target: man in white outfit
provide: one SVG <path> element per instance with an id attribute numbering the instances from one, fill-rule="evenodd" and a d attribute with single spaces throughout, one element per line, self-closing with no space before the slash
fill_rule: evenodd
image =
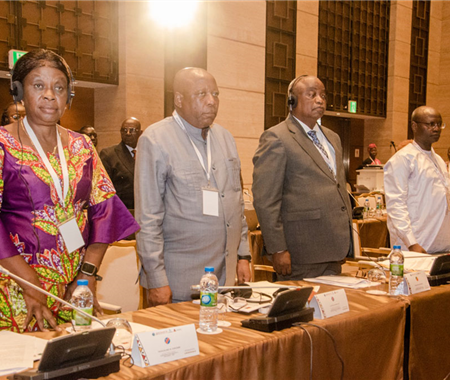
<path id="1" fill-rule="evenodd" d="M 420 106 L 412 112 L 412 128 L 414 135 L 414 141 L 396 153 L 386 164 L 384 168 L 384 182 L 388 220 L 388 224 L 391 240 L 391 245 L 401 245 L 403 250 L 427 253 L 450 252 L 450 184 L 449 177 L 444 160 L 433 151 L 432 144 L 439 140 L 441 132 L 445 125 L 439 112 L 429 106 Z"/>

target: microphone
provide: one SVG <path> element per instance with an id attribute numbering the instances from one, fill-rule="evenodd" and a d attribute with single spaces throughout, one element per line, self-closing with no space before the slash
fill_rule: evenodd
<path id="1" fill-rule="evenodd" d="M 298 289 L 303 287 L 301 286 L 295 286 L 291 285 L 291 286 L 287 285 L 277 286 L 262 286 L 264 285 L 258 286 L 251 286 L 245 285 L 247 286 L 219 286 L 218 288 L 219 290 L 228 289 L 247 289 L 245 290 L 252 289 L 272 289 L 287 288 Z M 193 291 L 200 291 L 200 285 L 198 284 L 196 285 L 191 285 L 190 288 Z"/>
<path id="2" fill-rule="evenodd" d="M 397 149 L 395 145 L 394 141 L 390 141 L 391 146 L 393 146 L 395 151 L 396 153 L 397 151 Z"/>
<path id="3" fill-rule="evenodd" d="M 5 268 L 0 265 L 0 273 L 10 277 L 17 281 L 22 282 L 26 284 L 36 290 L 48 296 L 73 309 L 77 310 L 81 314 L 99 323 L 102 327 L 106 327 L 105 323 L 99 319 L 79 308 L 64 300 L 59 297 L 54 295 L 26 280 L 12 273 Z M 114 344 L 111 342 L 110 354 L 115 354 Z"/>

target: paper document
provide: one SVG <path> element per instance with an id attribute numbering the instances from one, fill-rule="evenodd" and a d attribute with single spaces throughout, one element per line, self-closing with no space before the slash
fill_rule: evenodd
<path id="1" fill-rule="evenodd" d="M 33 360 L 39 360 L 45 347 L 47 340 L 38 338 L 28 335 L 16 333 L 8 331 L 0 331 L 0 376 L 2 376 L 20 371 L 29 368 L 33 367 Z"/>
<path id="2" fill-rule="evenodd" d="M 404 271 L 408 272 L 415 271 L 422 271 L 429 272 L 436 257 L 435 255 L 425 254 L 416 252 L 408 251 L 401 251 L 405 258 L 404 267 Z M 389 269 L 389 260 L 385 260 L 379 263 L 379 264 L 384 267 Z"/>
<path id="3" fill-rule="evenodd" d="M 320 283 L 329 285 L 349 288 L 356 289 L 364 288 L 378 285 L 380 284 L 376 282 L 371 282 L 365 279 L 358 278 L 347 276 L 341 276 L 337 275 L 335 276 L 321 276 L 314 278 L 305 278 L 303 281 Z"/>

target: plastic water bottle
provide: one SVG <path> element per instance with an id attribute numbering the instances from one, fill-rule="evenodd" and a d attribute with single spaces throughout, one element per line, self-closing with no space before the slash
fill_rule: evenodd
<path id="1" fill-rule="evenodd" d="M 363 219 L 368 219 L 369 217 L 369 213 L 370 207 L 369 200 L 370 199 L 366 198 L 364 204 L 363 215 Z"/>
<path id="2" fill-rule="evenodd" d="M 377 197 L 376 208 L 376 215 L 377 217 L 381 217 L 382 215 L 382 210 L 381 197 Z"/>
<path id="3" fill-rule="evenodd" d="M 77 287 L 73 293 L 71 300 L 71 304 L 75 306 L 92 315 L 93 315 L 93 295 L 91 291 L 88 286 L 88 280 L 77 280 Z M 91 328 L 92 319 L 85 316 L 80 313 L 74 309 L 73 312 L 73 320 L 75 327 L 77 331 L 87 330 Z"/>
<path id="4" fill-rule="evenodd" d="M 205 273 L 200 281 L 200 308 L 199 323 L 200 329 L 206 332 L 213 332 L 217 330 L 218 322 L 217 297 L 219 283 L 212 267 L 205 267 Z"/>
<path id="5" fill-rule="evenodd" d="M 404 257 L 401 251 L 401 246 L 394 246 L 393 250 L 389 256 L 390 266 L 389 291 L 389 295 L 396 295 L 403 294 L 403 285 L 404 261 Z"/>

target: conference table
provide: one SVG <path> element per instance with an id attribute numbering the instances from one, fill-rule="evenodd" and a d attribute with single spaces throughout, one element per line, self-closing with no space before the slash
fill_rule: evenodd
<path id="1" fill-rule="evenodd" d="M 240 321 L 249 316 L 236 313 L 226 313 L 226 319 L 233 325 L 217 335 L 198 335 L 200 355 L 145 368 L 121 366 L 121 370 L 104 378 L 110 380 L 143 379 L 295 379 L 310 379 L 311 345 L 308 332 L 313 342 L 313 379 L 340 379 L 342 369 L 338 356 L 342 357 L 344 364 L 344 379 L 428 379 L 443 379 L 450 371 L 450 317 L 450 285 L 433 287 L 430 291 L 410 296 L 391 297 L 370 295 L 363 290 L 345 289 L 351 311 L 325 320 L 315 319 L 312 323 L 327 330 L 335 340 L 336 350 L 331 339 L 326 332 L 312 325 L 303 325 L 308 334 L 298 326 L 270 333 L 266 333 L 241 327 Z M 158 329 L 194 323 L 198 327 L 199 305 L 188 302 L 124 313 L 120 315 L 130 321 L 147 325 Z M 33 333 L 40 337 L 50 338 L 56 336 L 55 332 Z M 321 284 L 319 293 L 337 289 L 338 288 Z M 289 284 L 311 285 L 304 282 L 285 282 Z"/>

